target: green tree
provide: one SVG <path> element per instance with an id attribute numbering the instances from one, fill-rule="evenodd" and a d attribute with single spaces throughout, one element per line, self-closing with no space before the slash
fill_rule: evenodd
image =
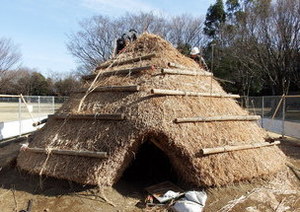
<path id="1" fill-rule="evenodd" d="M 226 20 L 226 14 L 224 9 L 224 5 L 222 0 L 217 0 L 215 4 L 211 5 L 208 9 L 206 16 L 204 31 L 205 34 L 212 39 L 216 39 L 218 35 L 218 33 L 223 23 L 224 24 Z"/>
<path id="2" fill-rule="evenodd" d="M 29 80 L 30 88 L 30 95 L 39 95 L 43 96 L 48 95 L 52 95 L 52 80 L 50 79 L 46 79 L 42 74 L 37 72 L 33 72 Z"/>
<path id="3" fill-rule="evenodd" d="M 67 77 L 63 79 L 60 79 L 54 83 L 54 91 L 56 95 L 61 96 L 68 96 L 74 91 L 80 87 L 81 83 L 80 81 L 75 78 L 75 77 L 70 75 L 70 76 Z"/>

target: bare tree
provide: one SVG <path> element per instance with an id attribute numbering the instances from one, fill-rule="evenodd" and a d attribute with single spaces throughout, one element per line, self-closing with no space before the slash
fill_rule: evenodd
<path id="1" fill-rule="evenodd" d="M 204 42 L 204 37 L 202 32 L 203 22 L 201 18 L 195 18 L 185 15 L 168 18 L 165 17 L 161 14 L 155 14 L 152 12 L 139 12 L 141 13 L 134 14 L 128 13 L 116 19 L 112 19 L 104 16 L 95 16 L 80 22 L 81 30 L 75 33 L 69 34 L 69 40 L 67 47 L 69 51 L 77 60 L 79 65 L 78 69 L 80 73 L 85 73 L 81 70 L 92 70 L 97 67 L 98 64 L 109 58 L 112 52 L 115 39 L 119 38 L 124 33 L 133 28 L 140 33 L 147 32 L 157 34 L 168 40 L 175 45 L 184 44 L 188 44 L 192 46 L 201 46 Z"/>
<path id="2" fill-rule="evenodd" d="M 192 46 L 204 46 L 206 43 L 206 38 L 203 34 L 202 32 L 203 30 L 204 22 L 202 18 L 198 17 L 195 18 L 189 15 L 185 14 L 182 15 L 178 16 L 176 16 L 171 18 L 168 30 L 169 31 L 167 39 L 172 43 L 175 45 L 184 44 L 188 44 Z"/>
<path id="3" fill-rule="evenodd" d="M 99 63 L 109 58 L 111 54 L 114 39 L 116 38 L 116 34 L 114 24 L 108 17 L 102 16 L 95 16 L 90 19 L 86 19 L 80 22 L 81 30 L 75 33 L 69 34 L 69 41 L 67 47 L 70 53 L 77 59 L 78 63 L 86 69 L 91 70 L 95 68 Z"/>
<path id="4" fill-rule="evenodd" d="M 6 79 L 11 76 L 11 74 L 7 74 L 6 72 L 11 69 L 18 65 L 21 59 L 21 54 L 19 49 L 18 46 L 13 43 L 11 39 L 4 38 L 0 38 L 0 87 L 4 86 Z M 5 77 L 5 81 L 4 79 Z"/>
<path id="5" fill-rule="evenodd" d="M 297 73 L 299 73 L 299 62 L 300 18 L 300 0 L 279 0 L 275 2 L 268 0 L 256 1 L 247 5 L 234 25 L 231 23 L 223 27 L 221 31 L 221 39 L 219 44 L 222 50 L 221 56 L 232 62 L 234 74 L 239 76 L 235 79 L 241 79 L 243 86 L 244 95 L 249 94 L 249 86 L 253 85 L 254 81 L 262 83 L 271 88 L 273 94 L 281 94 L 286 93 L 289 89 L 291 82 L 296 82 L 298 78 Z"/>

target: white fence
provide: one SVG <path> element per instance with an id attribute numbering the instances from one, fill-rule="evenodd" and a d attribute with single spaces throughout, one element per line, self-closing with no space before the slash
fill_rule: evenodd
<path id="1" fill-rule="evenodd" d="M 43 96 L 26 96 L 22 97 L 18 95 L 0 95 L 0 140 L 22 135 L 36 130 L 38 128 L 32 126 L 32 123 L 39 121 L 45 118 L 50 114 L 53 114 L 62 104 L 66 99 L 65 97 Z"/>
<path id="2" fill-rule="evenodd" d="M 253 114 L 259 115 L 262 117 L 261 122 L 261 126 L 269 131 L 277 133 L 283 136 L 289 136 L 293 137 L 300 138 L 300 95 L 289 95 L 287 96 L 272 96 L 250 97 L 244 97 L 240 99 L 241 105 L 249 110 Z"/>
<path id="3" fill-rule="evenodd" d="M 32 126 L 32 123 L 46 118 L 49 114 L 53 114 L 62 104 L 67 98 L 65 97 L 41 96 L 23 96 L 27 105 L 25 105 L 20 96 L 10 96 L 0 95 L 0 140 L 24 134 L 36 130 L 37 128 Z M 240 99 L 240 104 L 249 110 L 253 114 L 262 116 L 261 123 L 262 127 L 270 131 L 278 133 L 284 136 L 285 135 L 300 138 L 300 96 L 264 96 L 260 97 L 244 97 Z"/>

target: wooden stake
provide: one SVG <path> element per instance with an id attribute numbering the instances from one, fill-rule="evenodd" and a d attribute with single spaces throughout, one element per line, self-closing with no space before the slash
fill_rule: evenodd
<path id="1" fill-rule="evenodd" d="M 156 67 L 152 66 L 146 66 L 142 67 L 139 67 L 127 69 L 116 70 L 112 71 L 103 71 L 100 75 L 104 76 L 108 76 L 120 74 L 127 74 L 134 73 L 146 70 L 148 70 L 152 69 L 152 70 Z M 92 75 L 87 75 L 82 77 L 83 80 L 89 80 L 93 79 L 98 75 L 96 74 L 90 74 Z"/>
<path id="2" fill-rule="evenodd" d="M 140 86 L 136 85 L 132 85 L 130 86 L 109 86 L 99 87 L 94 89 L 93 92 L 136 92 L 140 90 Z M 74 93 L 79 93 L 86 92 L 86 89 L 82 89 L 76 92 Z"/>
<path id="3" fill-rule="evenodd" d="M 233 146 L 227 146 L 211 148 L 205 148 L 201 149 L 201 153 L 204 155 L 214 154 L 218 153 L 222 153 L 234 151 L 250 149 L 265 147 L 270 146 L 276 145 L 280 144 L 280 141 L 276 141 L 272 143 L 265 142 L 263 143 L 256 143 L 248 144 Z"/>
<path id="4" fill-rule="evenodd" d="M 120 120 L 124 120 L 125 118 L 124 114 L 88 114 L 58 114 L 54 115 L 50 115 L 47 117 L 51 118 L 58 119 L 69 119 L 78 120 L 82 119 L 89 120 L 116 120 L 116 121 Z"/>
<path id="5" fill-rule="evenodd" d="M 208 72 L 203 72 L 190 70 L 174 69 L 167 69 L 163 68 L 165 69 L 161 69 L 161 73 L 164 74 L 171 74 L 182 75 L 199 76 L 212 76 L 212 73 Z"/>
<path id="6" fill-rule="evenodd" d="M 260 116 L 218 116 L 214 117 L 199 117 L 183 118 L 179 118 L 175 119 L 175 123 L 179 123 L 194 122 L 205 122 L 222 121 L 252 121 L 259 120 L 260 118 Z"/>
<path id="7" fill-rule="evenodd" d="M 217 94 L 203 93 L 187 91 L 172 90 L 156 89 L 151 89 L 151 93 L 157 95 L 172 95 L 177 96 L 175 95 L 184 96 L 195 96 L 208 97 L 225 98 L 240 98 L 240 96 L 239 95 L 225 94 Z"/>
<path id="8" fill-rule="evenodd" d="M 64 155 L 73 156 L 88 157 L 99 158 L 104 159 L 102 158 L 107 158 L 107 153 L 105 152 L 97 152 L 87 151 L 75 150 L 71 150 L 51 149 L 48 150 L 43 148 L 32 148 L 26 147 L 21 149 L 23 150 L 21 151 L 28 151 L 36 153 L 51 154 Z"/>
<path id="9" fill-rule="evenodd" d="M 154 53 L 146 55 L 144 55 L 139 57 L 131 58 L 131 59 L 116 61 L 118 60 L 112 61 L 108 62 L 110 63 L 103 64 L 97 67 L 96 70 L 102 69 L 106 68 L 110 66 L 111 67 L 115 66 L 122 65 L 130 63 L 137 62 L 141 60 L 151 59 L 151 58 L 156 56 L 156 54 Z"/>

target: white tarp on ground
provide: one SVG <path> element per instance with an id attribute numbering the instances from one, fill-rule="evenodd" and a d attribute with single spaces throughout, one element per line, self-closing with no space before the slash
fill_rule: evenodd
<path id="1" fill-rule="evenodd" d="M 34 131 L 42 127 L 44 125 L 40 125 L 37 127 L 33 127 L 32 125 L 33 123 L 43 119 L 47 118 L 47 116 L 45 116 L 41 117 L 32 119 L 27 119 L 19 121 L 1 122 L 0 123 L 0 140 L 1 140 L 17 136 L 23 134 L 29 133 Z"/>
<path id="2" fill-rule="evenodd" d="M 282 134 L 283 130 L 283 127 L 282 120 L 278 120 L 274 119 L 273 120 L 269 118 L 263 118 L 263 128 L 267 129 L 266 130 L 280 134 Z M 298 138 L 300 138 L 300 123 L 298 122 L 285 121 L 284 124 L 284 135 L 293 137 Z"/>

